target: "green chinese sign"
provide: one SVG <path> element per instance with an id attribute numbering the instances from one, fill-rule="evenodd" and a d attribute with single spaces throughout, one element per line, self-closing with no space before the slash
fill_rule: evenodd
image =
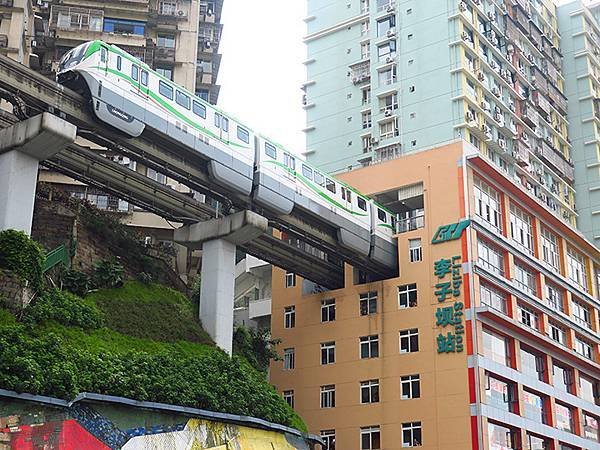
<path id="1" fill-rule="evenodd" d="M 458 239 L 461 237 L 462 233 L 470 224 L 470 219 L 466 219 L 456 223 L 445 225 L 440 226 L 436 232 L 432 240 L 432 244 L 436 244 L 449 241 Z"/>
<path id="2" fill-rule="evenodd" d="M 463 320 L 464 304 L 460 301 L 456 301 L 448 306 L 439 306 L 436 311 L 436 326 L 443 328 L 437 338 L 437 353 L 455 353 L 464 351 L 463 342 L 464 329 Z M 462 265 L 460 256 L 454 256 L 445 260 L 444 258 L 434 262 L 434 274 L 440 281 L 435 285 L 436 289 L 435 294 L 439 303 L 443 303 L 449 298 L 455 298 L 460 297 L 462 282 Z M 451 331 L 446 331 L 447 327 Z"/>

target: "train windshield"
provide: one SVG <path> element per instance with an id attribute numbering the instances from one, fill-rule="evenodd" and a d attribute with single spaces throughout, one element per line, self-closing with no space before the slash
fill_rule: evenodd
<path id="1" fill-rule="evenodd" d="M 88 44 L 84 44 L 79 46 L 72 49 L 63 56 L 59 63 L 59 72 L 66 70 L 74 66 L 80 62 L 85 54 L 87 47 L 88 49 Z"/>

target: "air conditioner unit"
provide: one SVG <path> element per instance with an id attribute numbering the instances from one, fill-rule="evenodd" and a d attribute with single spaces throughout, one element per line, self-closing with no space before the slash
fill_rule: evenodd
<path id="1" fill-rule="evenodd" d="M 481 5 L 481 0 L 472 0 L 474 4 L 479 5 Z"/>
<path id="2" fill-rule="evenodd" d="M 467 4 L 465 2 L 461 1 L 459 4 L 459 9 L 462 13 L 463 12 L 467 10 Z"/>
<path id="3" fill-rule="evenodd" d="M 471 122 L 471 121 L 475 120 L 474 116 L 470 111 L 466 111 L 466 117 L 465 115 L 467 122 Z"/>
<path id="4" fill-rule="evenodd" d="M 493 11 L 488 11 L 487 15 L 491 22 L 496 20 L 496 13 Z"/>
<path id="5" fill-rule="evenodd" d="M 385 117 L 389 117 L 391 116 L 393 111 L 389 109 L 386 109 L 384 113 Z"/>
<path id="6" fill-rule="evenodd" d="M 373 137 L 371 137 L 370 142 L 373 145 L 375 145 L 379 143 L 379 140 L 377 138 Z"/>
<path id="7" fill-rule="evenodd" d="M 497 113 L 495 113 L 494 116 L 494 120 L 497 120 L 495 121 L 500 122 L 502 120 L 503 116 L 501 114 Z"/>
<path id="8" fill-rule="evenodd" d="M 533 54 L 527 54 L 527 56 L 526 56 L 528 60 L 532 63 L 536 62 L 535 61 Z"/>
<path id="9" fill-rule="evenodd" d="M 493 59 L 489 64 L 492 69 L 494 69 L 498 66 L 497 65 Z"/>
<path id="10" fill-rule="evenodd" d="M 492 88 L 492 92 L 496 97 L 500 97 L 500 91 L 497 87 L 493 87 L 495 88 Z"/>
<path id="11" fill-rule="evenodd" d="M 389 4 L 386 9 L 387 12 L 391 12 L 395 11 L 395 5 L 393 4 Z"/>
<path id="12" fill-rule="evenodd" d="M 464 31 L 461 35 L 462 40 L 468 41 L 467 40 L 469 39 L 469 35 L 465 32 Z"/>
<path id="13" fill-rule="evenodd" d="M 514 48 L 513 44 L 508 44 L 506 49 L 507 49 L 508 54 L 509 53 L 513 53 L 514 52 Z"/>
<path id="14" fill-rule="evenodd" d="M 498 144 L 501 149 L 506 150 L 506 142 L 503 138 L 502 140 L 498 140 Z"/>
<path id="15" fill-rule="evenodd" d="M 493 30 L 490 32 L 489 39 L 491 42 L 495 42 L 497 37 L 496 33 Z"/>
<path id="16" fill-rule="evenodd" d="M 185 16 L 186 12 L 183 10 L 178 10 L 177 13 L 177 15 L 181 17 Z"/>
<path id="17" fill-rule="evenodd" d="M 477 76 L 478 80 L 483 82 L 485 80 L 485 76 L 483 72 L 479 71 L 481 72 L 478 72 Z"/>
<path id="18" fill-rule="evenodd" d="M 394 58 L 390 56 L 386 57 L 385 61 L 386 63 L 390 63 L 394 61 Z"/>
<path id="19" fill-rule="evenodd" d="M 387 37 L 394 37 L 396 35 L 396 31 L 395 28 L 392 28 L 388 30 L 386 34 Z"/>
<path id="20" fill-rule="evenodd" d="M 489 111 L 489 105 L 486 101 L 482 100 L 480 103 L 480 107 L 485 111 Z"/>

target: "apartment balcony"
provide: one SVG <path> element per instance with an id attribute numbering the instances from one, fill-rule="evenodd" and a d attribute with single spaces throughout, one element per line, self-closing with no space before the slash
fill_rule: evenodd
<path id="1" fill-rule="evenodd" d="M 521 30 L 526 36 L 530 34 L 529 25 L 529 18 L 527 13 L 525 12 L 526 10 L 522 7 L 513 7 L 513 11 L 512 18 L 514 19 L 515 23 Z M 522 1 L 524 0 L 519 0 Z"/>
<path id="2" fill-rule="evenodd" d="M 528 167 L 530 163 L 529 156 L 530 152 L 528 143 L 521 140 L 514 140 L 513 143 L 512 157 L 513 157 L 516 164 L 524 168 Z"/>
<path id="3" fill-rule="evenodd" d="M 523 102 L 522 107 L 522 112 L 521 119 L 526 123 L 535 131 L 539 125 L 539 116 L 531 104 Z"/>
<path id="4" fill-rule="evenodd" d="M 8 35 L 4 34 L 0 34 L 0 48 L 7 48 L 8 46 Z"/>
<path id="5" fill-rule="evenodd" d="M 542 140 L 541 145 L 536 150 L 536 154 L 545 162 L 558 172 L 558 174 L 567 180 L 571 183 L 574 181 L 574 170 L 570 163 L 565 160 L 546 140 Z"/>
<path id="6" fill-rule="evenodd" d="M 351 80 L 354 85 L 360 84 L 364 82 L 370 81 L 371 76 L 370 73 L 370 61 L 363 61 L 356 63 L 349 66 L 350 71 L 349 72 L 349 76 Z"/>
<path id="7" fill-rule="evenodd" d="M 424 212 L 420 210 L 420 214 L 413 217 L 404 218 L 400 219 L 397 219 L 396 224 L 396 233 L 403 233 L 416 230 L 424 227 Z"/>
<path id="8" fill-rule="evenodd" d="M 252 319 L 269 316 L 271 315 L 272 299 L 270 298 L 262 298 L 264 299 L 252 300 L 250 301 L 248 306 L 249 310 L 249 318 Z"/>
<path id="9" fill-rule="evenodd" d="M 10 8 L 14 6 L 14 0 L 0 0 L 0 7 Z"/>
<path id="10" fill-rule="evenodd" d="M 169 2 L 159 2 L 156 8 L 153 8 L 150 12 L 150 18 L 157 23 L 171 23 L 181 21 L 186 21 L 188 18 L 188 11 L 182 7 L 179 3 L 175 5 Z"/>
<path id="11" fill-rule="evenodd" d="M 395 159 L 401 156 L 401 144 L 393 144 L 391 145 L 382 146 L 376 149 L 375 153 L 375 157 L 374 162 L 381 162 L 389 160 Z"/>
<path id="12" fill-rule="evenodd" d="M 548 121 L 550 112 L 551 112 L 551 107 L 550 103 L 545 96 L 538 91 L 534 91 L 532 97 L 533 104 L 535 105 L 540 113 L 540 115 Z"/>
<path id="13" fill-rule="evenodd" d="M 550 101 L 554 106 L 558 110 L 563 114 L 567 114 L 567 101 L 558 90 L 555 86 L 550 85 L 548 90 L 548 94 Z"/>

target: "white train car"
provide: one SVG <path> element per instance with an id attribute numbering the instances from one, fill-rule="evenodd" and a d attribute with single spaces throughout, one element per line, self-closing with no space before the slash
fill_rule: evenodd
<path id="1" fill-rule="evenodd" d="M 156 130 L 198 151 L 209 163 L 210 174 L 216 182 L 249 195 L 252 189 L 254 156 L 251 130 L 196 96 L 150 69 L 147 65 L 115 46 L 99 41 L 93 41 L 76 47 L 63 56 L 59 64 L 58 81 L 70 87 L 89 90 L 93 111 L 100 120 L 133 137 L 139 136 L 146 126 Z"/>
<path id="2" fill-rule="evenodd" d="M 74 48 L 61 59 L 57 76 L 58 81 L 89 96 L 94 114 L 102 121 L 130 136 L 139 136 L 147 126 L 197 151 L 208 163 L 210 175 L 215 182 L 252 197 L 257 204 L 280 215 L 285 215 L 297 209 L 326 221 L 338 230 L 338 239 L 341 245 L 381 263 L 392 267 L 397 264 L 397 251 L 392 237 L 394 233 L 394 214 L 349 186 L 322 172 L 262 135 L 254 133 L 250 128 L 152 70 L 149 66 L 115 46 L 99 41 L 92 41 Z"/>

